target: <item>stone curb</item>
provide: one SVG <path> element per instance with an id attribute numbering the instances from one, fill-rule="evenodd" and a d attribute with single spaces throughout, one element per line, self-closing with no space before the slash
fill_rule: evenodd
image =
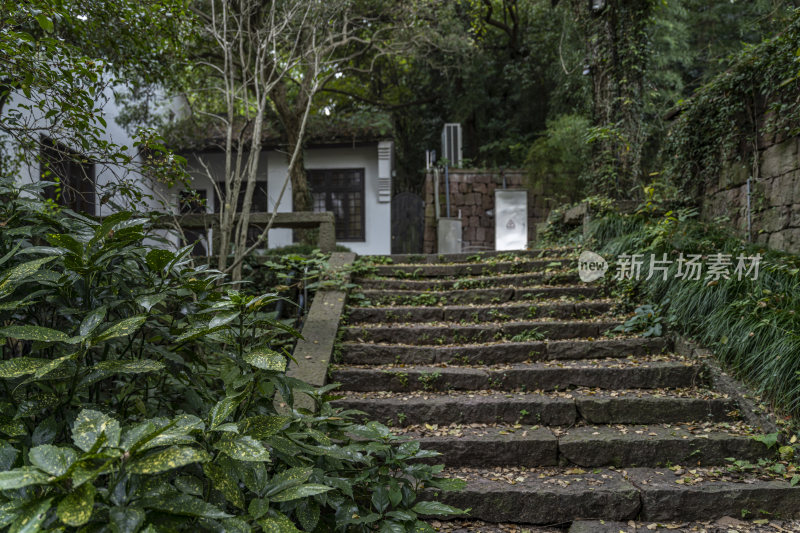
<path id="1" fill-rule="evenodd" d="M 699 360 L 706 366 L 713 388 L 736 400 L 739 405 L 742 418 L 750 425 L 760 428 L 765 434 L 779 432 L 778 427 L 771 415 L 760 409 L 752 399 L 747 397 L 748 389 L 744 384 L 729 375 L 723 370 L 711 351 L 701 347 L 694 341 L 680 335 L 674 335 L 675 352 Z"/>
<path id="2" fill-rule="evenodd" d="M 286 376 L 298 379 L 315 386 L 322 386 L 326 383 L 328 369 L 336 340 L 339 326 L 346 302 L 347 291 L 324 289 L 316 292 L 301 332 L 303 338 L 298 340 L 293 353 L 294 361 L 290 362 Z M 354 253 L 333 252 L 328 263 L 331 270 L 342 270 L 352 264 L 356 257 Z M 314 401 L 304 393 L 295 397 L 295 408 L 314 409 Z M 345 282 L 349 278 L 349 274 L 345 274 Z"/>

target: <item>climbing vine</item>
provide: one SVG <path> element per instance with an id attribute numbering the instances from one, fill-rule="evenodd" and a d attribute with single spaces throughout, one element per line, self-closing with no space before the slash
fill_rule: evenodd
<path id="1" fill-rule="evenodd" d="M 593 126 L 590 130 L 588 138 L 592 151 L 591 180 L 594 192 L 610 193 L 616 197 L 629 197 L 635 194 L 641 171 L 641 155 L 645 140 L 644 109 L 645 99 L 644 90 L 645 72 L 651 52 L 648 30 L 653 20 L 654 0 L 608 0 L 601 10 L 588 9 L 585 0 L 572 0 L 571 8 L 586 37 L 587 47 L 587 67 L 592 78 L 593 94 Z"/>
<path id="2" fill-rule="evenodd" d="M 724 163 L 730 160 L 748 164 L 753 167 L 753 177 L 758 178 L 754 155 L 770 138 L 779 139 L 800 133 L 800 78 L 798 56 L 800 52 L 800 9 L 794 13 L 788 26 L 779 34 L 757 45 L 747 47 L 734 58 L 730 67 L 699 89 L 689 101 L 685 102 L 678 118 L 669 135 L 669 141 L 665 148 L 667 155 L 667 175 L 683 195 L 682 201 L 695 204 L 702 198 L 708 184 L 717 180 Z"/>

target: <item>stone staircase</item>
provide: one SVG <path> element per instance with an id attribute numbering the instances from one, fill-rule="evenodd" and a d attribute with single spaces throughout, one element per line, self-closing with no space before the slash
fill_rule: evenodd
<path id="1" fill-rule="evenodd" d="M 574 271 L 575 262 L 563 249 L 512 254 L 398 256 L 377 260 L 374 274 L 356 280 L 362 290 L 349 307 L 337 361 L 331 369 L 330 381 L 342 383 L 340 406 L 359 410 L 428 448 L 441 452 L 446 474 L 468 480 L 465 491 L 433 495 L 450 504 L 471 509 L 468 521 L 434 522 L 443 531 L 525 531 L 520 524 L 532 531 L 652 531 L 659 521 L 673 524 L 706 523 L 725 517 L 729 520 L 756 519 L 735 531 L 757 531 L 762 521 L 800 516 L 800 487 L 754 469 L 733 469 L 730 458 L 754 464 L 772 453 L 752 436 L 763 431 L 746 423 L 736 399 L 716 389 L 706 362 L 675 353 L 669 339 L 603 335 L 625 318 L 615 314 L 613 301 L 602 297 L 595 285 L 581 284 Z M 799 523 L 781 522 L 786 531 L 800 531 Z M 717 531 L 687 527 L 685 531 Z"/>

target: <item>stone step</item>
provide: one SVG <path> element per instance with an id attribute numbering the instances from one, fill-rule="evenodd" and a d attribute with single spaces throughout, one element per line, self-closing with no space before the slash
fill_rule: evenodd
<path id="1" fill-rule="evenodd" d="M 672 349 L 672 344 L 668 338 L 651 338 L 631 337 L 629 338 L 586 340 L 566 340 L 462 345 L 452 346 L 433 346 L 359 343 L 355 342 L 342 343 L 339 347 L 341 363 L 356 365 L 384 365 L 402 363 L 415 365 L 448 364 L 469 364 L 488 365 L 531 361 L 554 360 L 572 360 L 593 359 L 611 357 L 620 358 L 661 353 Z"/>
<path id="2" fill-rule="evenodd" d="M 361 323 L 418 322 L 442 321 L 453 322 L 467 321 L 472 322 L 482 322 L 545 317 L 558 318 L 584 318 L 610 312 L 614 302 L 609 300 L 593 301 L 567 302 L 555 300 L 553 301 L 505 304 L 501 305 L 422 307 L 403 306 L 391 307 L 353 307 L 348 310 L 348 323 L 353 324 Z"/>
<path id="3" fill-rule="evenodd" d="M 507 340 L 518 340 L 514 338 L 523 334 L 528 336 L 519 340 L 534 340 L 596 337 L 622 323 L 621 320 L 600 319 L 591 321 L 587 320 L 553 321 L 549 320 L 465 325 L 450 323 L 443 323 L 435 325 L 421 324 L 378 326 L 350 326 L 343 329 L 342 341 L 352 341 L 382 343 L 397 343 L 413 345 L 448 344 L 463 344 Z"/>
<path id="4" fill-rule="evenodd" d="M 535 392 L 527 393 L 518 392 L 505 394 L 495 391 L 477 391 L 471 392 L 451 391 L 447 393 L 425 392 L 398 393 L 380 392 L 344 392 L 343 398 L 334 402 L 335 406 L 363 411 L 369 418 L 397 426 L 430 423 L 446 424 L 457 423 L 516 423 L 555 426 L 571 426 L 580 421 L 590 424 L 644 424 L 734 420 L 738 414 L 736 403 L 726 398 L 700 391 L 669 391 L 665 393 L 654 393 L 648 390 L 632 390 L 608 392 L 577 389 L 569 392 L 543 394 Z"/>
<path id="5" fill-rule="evenodd" d="M 800 516 L 800 486 L 793 487 L 785 480 L 764 480 L 752 475 L 733 481 L 721 479 L 704 480 L 694 484 L 678 484 L 676 475 L 668 469 L 631 468 L 623 470 L 596 469 L 589 472 L 572 468 L 542 468 L 538 469 L 510 468 L 480 469 L 458 468 L 445 470 L 445 475 L 467 479 L 467 486 L 463 491 L 442 493 L 429 489 L 422 497 L 437 497 L 445 503 L 461 508 L 470 508 L 470 518 L 492 522 L 520 522 L 534 524 L 566 525 L 579 520 L 627 521 L 636 519 L 648 521 L 707 521 L 750 513 L 777 518 L 795 518 Z"/>
<path id="6" fill-rule="evenodd" d="M 367 261 L 386 261 L 386 257 L 392 263 L 420 263 L 424 264 L 447 263 L 458 263 L 462 262 L 475 263 L 487 260 L 493 260 L 505 258 L 524 257 L 536 258 L 557 257 L 563 257 L 575 251 L 573 247 L 561 247 L 557 248 L 546 248 L 530 250 L 469 252 L 440 254 L 395 254 L 378 256 L 370 255 L 364 256 Z"/>
<path id="7" fill-rule="evenodd" d="M 501 261 L 489 263 L 416 264 L 393 264 L 375 265 L 374 274 L 378 276 L 411 278 L 434 277 L 471 276 L 481 275 L 543 271 L 547 269 L 561 269 L 578 264 L 576 260 L 559 258 L 551 258 L 547 259 L 526 259 L 515 261 Z"/>
<path id="8" fill-rule="evenodd" d="M 567 533 L 654 533 L 686 532 L 697 533 L 703 532 L 710 533 L 766 533 L 795 532 L 800 531 L 800 520 L 768 520 L 763 519 L 745 520 L 736 517 L 726 516 L 713 520 L 695 521 L 691 522 L 683 521 L 678 516 L 670 522 L 641 520 L 636 521 L 578 520 L 572 523 Z M 473 531 L 465 528 L 464 532 Z M 538 531 L 532 528 L 531 533 Z M 456 529 L 452 531 L 463 531 Z M 504 531 L 499 529 L 495 531 Z"/>
<path id="9" fill-rule="evenodd" d="M 416 306 L 474 304 L 488 304 L 515 301 L 532 301 L 545 299 L 570 298 L 597 298 L 601 291 L 597 286 L 585 285 L 575 285 L 573 286 L 553 286 L 507 287 L 483 289 L 471 289 L 452 291 L 418 291 L 396 290 L 364 290 L 357 293 L 359 300 L 369 301 L 371 305 L 411 305 Z"/>
<path id="10" fill-rule="evenodd" d="M 428 291 L 456 290 L 511 286 L 520 287 L 528 285 L 544 285 L 579 284 L 579 279 L 577 273 L 570 271 L 559 271 L 557 272 L 539 272 L 519 274 L 465 277 L 458 279 L 425 279 L 421 280 L 390 278 L 358 278 L 354 280 L 362 289 Z"/>
<path id="11" fill-rule="evenodd" d="M 441 452 L 441 456 L 430 459 L 430 463 L 443 463 L 448 466 L 469 467 L 519 466 L 532 467 L 567 465 L 586 467 L 657 467 L 669 464 L 684 465 L 686 471 L 696 466 L 724 465 L 730 457 L 752 461 L 768 456 L 766 446 L 744 433 L 753 430 L 745 426 L 702 424 L 704 425 L 672 424 L 641 426 L 581 426 L 562 430 L 526 425 L 483 425 L 475 424 L 444 426 L 428 424 L 394 429 L 404 438 L 420 442 L 423 449 Z"/>
<path id="12" fill-rule="evenodd" d="M 612 359 L 605 361 L 596 361 L 579 365 L 558 366 L 551 363 L 521 363 L 494 368 L 417 366 L 369 367 L 365 368 L 341 367 L 332 372 L 330 382 L 341 383 L 343 390 L 366 392 L 383 390 L 397 392 L 420 390 L 444 391 L 451 390 L 538 390 L 547 391 L 580 387 L 590 387 L 604 389 L 619 389 L 672 388 L 691 387 L 698 383 L 701 367 L 690 362 L 676 361 L 633 361 Z"/>

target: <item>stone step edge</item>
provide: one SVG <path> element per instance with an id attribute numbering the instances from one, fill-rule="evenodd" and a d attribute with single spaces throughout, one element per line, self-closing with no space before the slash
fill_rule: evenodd
<path id="1" fill-rule="evenodd" d="M 471 480 L 463 491 L 443 493 L 429 488 L 423 494 L 423 498 L 437 498 L 446 503 L 463 509 L 471 507 L 470 518 L 496 523 L 509 522 L 527 523 L 537 525 L 566 525 L 578 520 L 628 521 L 637 519 L 647 521 L 707 521 L 729 516 L 741 516 L 743 510 L 752 513 L 766 512 L 772 518 L 794 518 L 800 516 L 800 486 L 790 487 L 789 482 L 755 480 L 751 483 L 723 481 L 701 483 L 695 486 L 668 483 L 676 478 L 670 471 L 666 482 L 657 479 L 664 469 L 629 468 L 618 471 L 608 471 L 605 478 L 597 474 L 575 475 L 570 483 L 568 475 L 527 481 L 516 484 L 485 479 Z"/>
<path id="2" fill-rule="evenodd" d="M 427 461 L 432 464 L 443 463 L 449 466 L 490 467 L 520 466 L 524 467 L 573 466 L 590 469 L 604 466 L 625 467 L 662 467 L 668 463 L 686 466 L 687 470 L 697 465 L 708 466 L 724 465 L 731 456 L 755 462 L 760 458 L 774 457 L 775 453 L 749 435 L 742 435 L 718 429 L 697 436 L 677 427 L 674 433 L 660 425 L 653 427 L 630 425 L 628 433 L 621 433 L 614 425 L 576 427 L 559 436 L 551 428 L 534 426 L 517 428 L 510 426 L 487 427 L 485 435 L 468 434 L 432 436 L 413 432 L 397 433 L 398 437 L 420 442 L 422 449 L 436 451 L 442 454 Z"/>
<path id="3" fill-rule="evenodd" d="M 392 364 L 398 362 L 409 364 L 423 364 L 465 361 L 470 363 L 483 364 L 488 362 L 505 363 L 548 360 L 573 360 L 635 356 L 651 353 L 662 353 L 672 351 L 673 343 L 669 337 L 650 338 L 634 337 L 618 339 L 580 340 L 562 340 L 453 345 L 444 346 L 428 345 L 382 344 L 351 342 L 341 342 L 338 347 L 341 354 L 341 363 L 364 364 Z"/>
<path id="4" fill-rule="evenodd" d="M 368 260 L 377 257 L 389 257 L 395 262 L 417 263 L 424 264 L 435 264 L 443 262 L 458 262 L 459 259 L 465 260 L 473 257 L 490 258 L 510 254 L 519 256 L 529 257 L 544 258 L 553 257 L 553 254 L 573 253 L 577 249 L 570 247 L 563 248 L 548 248 L 525 250 L 503 251 L 488 251 L 466 252 L 439 254 L 408 254 L 370 255 L 360 256 Z"/>
<path id="5" fill-rule="evenodd" d="M 401 399 L 402 393 L 398 393 L 397 397 L 381 398 L 352 398 L 347 396 L 334 401 L 334 406 L 361 411 L 370 418 L 391 425 L 403 426 L 435 422 L 440 424 L 463 423 L 516 423 L 534 425 L 569 427 L 581 421 L 589 425 L 624 424 L 650 424 L 709 421 L 723 421 L 735 419 L 738 414 L 738 405 L 730 399 L 643 395 L 634 397 L 599 395 L 573 394 L 570 398 L 556 397 L 540 394 L 522 394 L 523 398 L 508 398 L 502 393 L 490 396 L 478 394 L 427 398 L 420 397 L 407 400 Z"/>
<path id="6" fill-rule="evenodd" d="M 373 391 L 460 390 L 514 390 L 523 386 L 537 390 L 554 390 L 567 389 L 571 386 L 594 387 L 604 389 L 652 389 L 689 387 L 706 383 L 702 378 L 704 365 L 674 361 L 646 361 L 637 365 L 610 367 L 591 365 L 572 367 L 547 366 L 523 363 L 514 368 L 498 369 L 488 369 L 468 367 L 433 367 L 417 366 L 380 369 L 343 367 L 331 370 L 329 382 L 342 384 L 340 390 L 367 392 Z"/>
<path id="7" fill-rule="evenodd" d="M 350 326 L 357 326 L 373 321 L 394 323 L 434 321 L 454 322 L 464 320 L 472 320 L 476 323 L 488 321 L 497 321 L 526 318 L 531 319 L 546 317 L 569 318 L 577 318 L 581 315 L 592 316 L 610 311 L 615 302 L 596 299 L 573 302 L 566 302 L 555 300 L 534 304 L 530 303 L 515 303 L 508 305 L 481 304 L 473 306 L 459 305 L 448 305 L 432 307 L 402 306 L 351 307 L 347 309 L 348 316 L 346 324 Z"/>

